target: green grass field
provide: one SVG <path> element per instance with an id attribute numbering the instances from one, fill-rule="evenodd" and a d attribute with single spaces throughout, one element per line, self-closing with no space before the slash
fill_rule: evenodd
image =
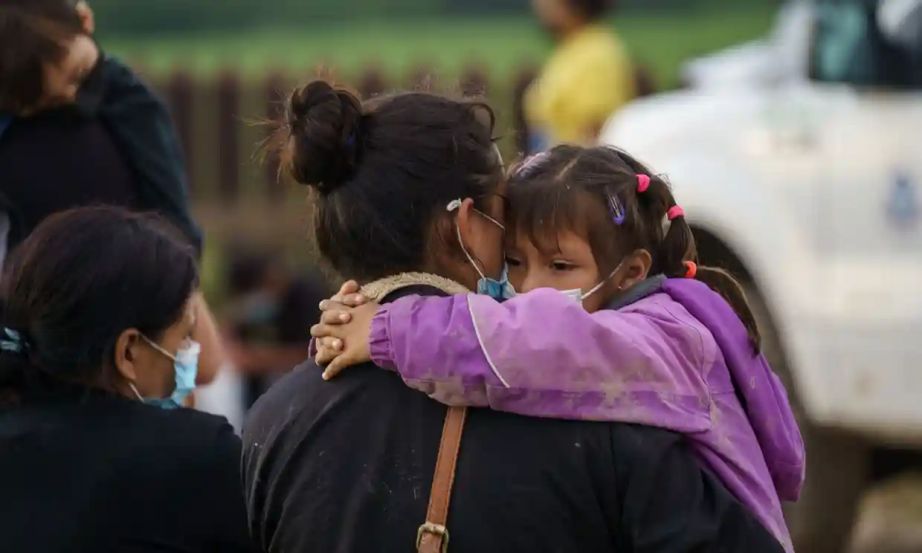
<path id="1" fill-rule="evenodd" d="M 551 48 L 549 42 L 529 17 L 483 19 L 382 21 L 378 22 L 341 23 L 302 29 L 256 29 L 242 33 L 197 33 L 193 35 L 170 34 L 146 37 L 101 37 L 107 49 L 157 73 L 181 66 L 197 74 L 208 74 L 224 68 L 234 68 L 252 76 L 273 69 L 303 71 L 322 65 L 348 75 L 370 65 L 378 66 L 385 74 L 404 74 L 422 65 L 434 68 L 439 74 L 454 75 L 464 66 L 475 64 L 488 69 L 491 74 L 505 75 L 523 63 L 539 63 Z M 680 14 L 644 15 L 627 15 L 616 21 L 615 26 L 628 45 L 635 58 L 650 68 L 661 87 L 675 85 L 678 67 L 689 58 L 760 36 L 770 28 L 773 11 L 766 7 L 757 9 L 688 12 Z"/>

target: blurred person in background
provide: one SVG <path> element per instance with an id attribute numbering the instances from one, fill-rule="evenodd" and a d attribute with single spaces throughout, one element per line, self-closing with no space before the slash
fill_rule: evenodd
<path id="1" fill-rule="evenodd" d="M 532 153 L 544 150 L 558 143 L 586 145 L 594 144 L 603 125 L 612 113 L 636 96 L 635 72 L 625 45 L 604 19 L 615 7 L 616 0 L 532 0 L 534 10 L 542 25 L 557 43 L 556 49 L 536 80 L 527 91 L 524 100 L 525 114 L 528 127 L 528 151 Z"/>
<path id="2" fill-rule="evenodd" d="M 166 107 L 136 75 L 119 61 L 104 54 L 93 38 L 95 27 L 93 13 L 87 2 L 70 0 L 3 0 L 0 4 L 0 193 L 0 254 L 14 249 L 40 222 L 53 213 L 78 206 L 106 204 L 159 213 L 177 227 L 200 254 L 202 246 L 202 233 L 191 217 L 188 206 L 186 174 L 180 146 Z M 197 296 L 198 326 L 195 336 L 203 346 L 199 383 L 210 382 L 222 362 L 222 350 L 211 312 L 202 296 Z"/>
<path id="3" fill-rule="evenodd" d="M 66 211 L 47 218 L 12 256 L 3 284 L 4 315 L 0 328 L 0 506 L 3 551 L 79 552 L 122 551 L 147 552 L 250 552 L 239 473 L 240 442 L 225 419 L 179 407 L 194 385 L 200 346 L 194 340 L 198 278 L 194 253 L 161 219 L 110 206 Z"/>
<path id="4" fill-rule="evenodd" d="M 295 272 L 286 265 L 280 256 L 267 251 L 243 248 L 231 248 L 234 252 L 228 274 L 228 289 L 230 296 L 230 305 L 226 317 L 229 328 L 225 334 L 229 358 L 236 369 L 247 377 L 244 402 L 248 409 L 275 379 L 303 361 L 309 353 L 309 325 L 320 317 L 319 302 L 328 297 L 330 291 L 319 274 Z"/>

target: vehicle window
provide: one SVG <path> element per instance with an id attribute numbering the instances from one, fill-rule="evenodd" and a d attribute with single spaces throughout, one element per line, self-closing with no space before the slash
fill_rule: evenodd
<path id="1" fill-rule="evenodd" d="M 919 62 L 922 57 L 922 47 L 919 29 L 922 12 L 920 0 L 833 0 L 818 0 L 815 6 L 816 14 L 811 65 L 813 78 L 821 81 L 849 83 L 857 86 L 880 87 L 922 87 Z M 895 10 L 893 2 L 900 3 L 900 10 Z"/>

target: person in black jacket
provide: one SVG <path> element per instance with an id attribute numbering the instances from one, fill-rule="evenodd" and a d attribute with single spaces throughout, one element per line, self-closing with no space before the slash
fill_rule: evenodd
<path id="1" fill-rule="evenodd" d="M 86 205 L 116 205 L 140 211 L 155 211 L 177 227 L 201 255 L 202 233 L 190 215 L 187 193 L 188 185 L 181 149 L 167 108 L 130 69 L 117 60 L 104 54 L 92 38 L 94 29 L 93 14 L 86 2 L 70 0 L 5 0 L 0 3 L 0 253 L 14 250 L 46 217 L 63 210 Z M 211 312 L 202 296 L 196 299 L 199 324 L 196 334 L 204 349 L 198 383 L 209 383 L 225 360 Z"/>
<path id="2" fill-rule="evenodd" d="M 110 202 L 160 213 L 180 229 L 191 243 L 201 251 L 202 233 L 189 214 L 187 194 L 188 186 L 181 149 L 167 108 L 127 66 L 102 52 L 92 38 L 94 29 L 93 14 L 86 2 L 67 0 L 5 0 L 0 6 L 0 155 L 4 192 L 14 204 L 22 206 L 21 225 L 11 239 L 10 249 L 23 239 L 45 216 L 83 201 Z M 83 197 L 68 193 L 36 198 L 42 191 L 31 191 L 21 183 L 44 176 L 50 177 L 59 188 L 82 188 Z M 64 154 L 67 145 L 73 151 L 71 164 L 46 164 L 42 161 Z M 119 165 L 117 178 L 104 179 L 94 168 L 100 161 L 104 169 Z M 101 187 L 115 183 L 131 193 L 114 194 Z M 80 165 L 79 154 L 91 156 Z M 95 138 L 101 129 L 108 137 Z M 86 184 L 72 179 L 87 179 Z M 98 148 L 102 153 L 92 156 Z"/>
<path id="3" fill-rule="evenodd" d="M 191 339 L 195 315 L 193 300 L 198 281 L 194 253 L 157 218 L 108 207 L 76 209 L 51 216 L 34 231 L 13 256 L 2 284 L 4 311 L 0 328 L 0 499 L 2 550 L 12 552 L 96 552 L 113 551 L 250 552 L 239 472 L 240 442 L 225 419 L 179 407 L 194 385 L 199 346 Z"/>
<path id="4" fill-rule="evenodd" d="M 348 92 L 318 80 L 292 94 L 287 124 L 281 130 L 284 152 L 295 180 L 310 186 L 316 203 L 314 229 L 321 254 L 343 275 L 362 281 L 365 293 L 386 303 L 407 294 L 448 294 L 471 288 L 491 294 L 502 291 L 503 166 L 492 141 L 493 113 L 486 104 L 459 102 L 424 93 L 399 94 L 362 104 Z M 697 462 L 680 436 L 667 431 L 637 425 L 532 419 L 488 410 L 471 409 L 465 425 L 447 523 L 450 553 L 583 552 L 780 552 L 782 546 Z M 257 544 L 271 553 L 412 551 L 426 514 L 446 408 L 404 385 L 397 374 L 362 365 L 331 382 L 321 380 L 322 369 L 308 360 L 272 387 L 252 408 L 244 433 L 243 472 L 250 532 Z"/>

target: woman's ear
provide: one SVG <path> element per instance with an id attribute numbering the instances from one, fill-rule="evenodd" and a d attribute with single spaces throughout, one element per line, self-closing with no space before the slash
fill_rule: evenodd
<path id="1" fill-rule="evenodd" d="M 470 252 L 470 245 L 477 238 L 474 236 L 475 230 L 474 225 L 472 225 L 472 218 L 475 214 L 473 205 L 474 205 L 473 199 L 467 198 L 460 202 L 460 204 L 455 211 L 457 231 L 452 230 L 456 233 L 460 232 L 463 247 L 467 248 Z"/>
<path id="2" fill-rule="evenodd" d="M 117 371 L 125 380 L 132 383 L 137 381 L 138 376 L 136 363 L 138 358 L 138 350 L 142 341 L 140 333 L 137 329 L 127 329 L 121 333 L 116 341 L 113 361 Z"/>
<path id="3" fill-rule="evenodd" d="M 652 265 L 652 256 L 646 249 L 638 249 L 625 258 L 623 267 L 621 271 L 624 275 L 618 285 L 618 290 L 625 290 L 646 279 Z"/>
<path id="4" fill-rule="evenodd" d="M 95 34 L 95 16 L 92 9 L 85 0 L 81 0 L 76 4 L 75 8 L 80 19 L 84 30 L 86 34 L 91 35 Z"/>

